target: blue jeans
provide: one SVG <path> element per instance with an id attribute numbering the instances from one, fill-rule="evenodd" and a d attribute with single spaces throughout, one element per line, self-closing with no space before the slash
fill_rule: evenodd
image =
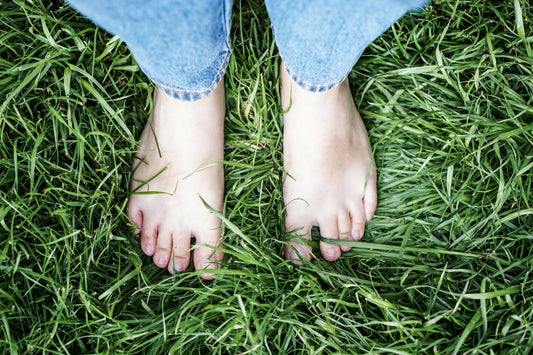
<path id="1" fill-rule="evenodd" d="M 212 92 L 223 77 L 231 53 L 230 34 L 232 0 L 67 0 L 70 4 L 103 28 L 121 37 L 127 44 L 143 72 L 161 89 L 168 94 L 181 100 L 198 100 Z M 328 90 L 339 84 L 346 78 L 366 47 L 408 11 L 419 9 L 429 0 L 265 0 L 278 48 L 286 69 L 293 79 L 305 89 L 316 92 Z"/>

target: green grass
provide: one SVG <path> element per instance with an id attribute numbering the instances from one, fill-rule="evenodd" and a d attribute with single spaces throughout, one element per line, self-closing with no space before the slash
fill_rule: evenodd
<path id="1" fill-rule="evenodd" d="M 281 258 L 286 236 L 283 230 L 281 109 L 279 104 L 278 57 L 263 4 L 235 1 L 232 35 L 234 51 L 226 76 L 226 195 L 224 217 L 227 254 L 220 274 L 213 282 L 202 281 L 194 271 L 173 276 L 153 265 L 149 257 L 144 256 L 125 214 L 131 161 L 138 137 L 151 107 L 152 87 L 120 40 L 95 27 L 59 1 L 0 1 L 0 353 L 242 353 L 525 354 L 533 350 L 533 53 L 533 8 L 529 1 L 439 0 L 422 13 L 408 15 L 369 47 L 350 75 L 354 96 L 368 129 L 378 169 L 379 204 L 375 219 L 368 225 L 365 237 L 337 262 L 327 263 L 320 256 L 298 269 Z"/>

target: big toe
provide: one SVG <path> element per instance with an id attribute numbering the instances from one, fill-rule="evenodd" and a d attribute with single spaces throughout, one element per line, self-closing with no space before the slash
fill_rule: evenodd
<path id="1" fill-rule="evenodd" d="M 136 227 L 135 231 L 135 235 L 141 233 L 141 229 L 143 225 L 143 214 L 141 208 L 137 204 L 135 200 L 130 198 L 128 202 L 128 207 L 127 209 L 129 218 Z"/>
<path id="2" fill-rule="evenodd" d="M 303 265 L 301 261 L 303 259 L 310 260 L 311 256 L 312 248 L 304 244 L 293 242 L 289 242 L 285 249 L 284 256 L 286 260 L 289 260 L 298 265 Z"/>
<path id="3" fill-rule="evenodd" d="M 213 229 L 215 230 L 210 230 L 196 236 L 197 245 L 194 251 L 194 264 L 196 270 L 212 270 L 220 268 L 220 264 L 223 257 L 222 251 L 215 249 L 221 247 L 221 238 L 219 229 Z M 199 276 L 207 280 L 213 279 L 215 275 L 213 273 L 205 272 Z"/>
<path id="4" fill-rule="evenodd" d="M 337 216 L 331 216 L 319 221 L 320 233 L 322 237 L 330 239 L 338 239 L 339 237 L 338 220 Z M 324 242 L 320 242 L 320 249 L 323 256 L 326 260 L 330 261 L 334 261 L 340 258 L 341 252 L 340 246 Z"/>
<path id="5" fill-rule="evenodd" d="M 306 218 L 302 217 L 294 207 L 288 205 L 287 210 L 287 215 L 285 221 L 285 229 L 288 234 L 290 234 L 289 241 L 285 248 L 284 256 L 286 260 L 289 260 L 298 265 L 302 265 L 300 259 L 304 259 L 311 260 L 312 247 L 299 242 L 303 239 L 307 240 L 311 240 L 311 228 L 312 226 Z"/>

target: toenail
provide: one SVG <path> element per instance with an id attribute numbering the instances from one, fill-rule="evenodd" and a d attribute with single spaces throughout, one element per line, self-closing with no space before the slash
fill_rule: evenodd
<path id="1" fill-rule="evenodd" d="M 202 263 L 202 269 L 212 269 L 216 268 L 216 263 L 215 263 L 211 261 L 206 261 Z"/>
<path id="2" fill-rule="evenodd" d="M 335 257 L 337 253 L 336 249 L 332 248 L 327 250 L 326 251 L 326 255 L 329 257 Z"/>
<path id="3" fill-rule="evenodd" d="M 294 259 L 299 259 L 301 257 L 306 257 L 305 249 L 304 249 L 300 247 L 296 247 L 296 251 L 292 250 L 291 250 L 293 258 Z"/>
<path id="4" fill-rule="evenodd" d="M 354 231 L 352 234 L 352 236 L 354 240 L 358 240 L 362 238 L 362 233 L 359 231 Z"/>
<path id="5" fill-rule="evenodd" d="M 297 257 L 296 253 L 291 249 L 293 248 L 287 248 L 285 251 L 285 258 L 288 259 L 296 259 Z"/>
<path id="6" fill-rule="evenodd" d="M 152 254 L 153 252 L 153 247 L 150 245 L 146 245 L 144 248 L 146 253 L 148 254 Z"/>

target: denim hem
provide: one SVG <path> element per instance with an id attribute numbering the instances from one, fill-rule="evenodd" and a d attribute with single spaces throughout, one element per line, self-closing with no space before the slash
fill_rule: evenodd
<path id="1" fill-rule="evenodd" d="M 223 30 L 225 33 L 225 55 L 217 73 L 213 81 L 209 87 L 202 91 L 193 91 L 162 83 L 162 82 L 155 80 L 148 75 L 151 81 L 160 89 L 168 95 L 182 101 L 197 101 L 208 96 L 208 95 L 215 90 L 220 83 L 226 71 L 232 51 L 230 36 L 231 26 L 232 6 L 233 4 L 231 0 L 228 6 L 228 1 L 223 1 L 222 5 L 223 7 L 222 11 L 223 15 Z M 217 63 L 220 57 L 219 55 L 213 63 Z M 144 69 L 143 72 L 148 73 Z"/>
<path id="2" fill-rule="evenodd" d="M 336 87 L 342 83 L 348 76 L 350 72 L 346 73 L 341 79 L 333 83 L 324 85 L 314 85 L 307 82 L 300 78 L 296 73 L 292 71 L 283 59 L 284 55 L 281 52 L 280 48 L 278 46 L 278 52 L 282 61 L 283 66 L 291 78 L 301 87 L 306 90 L 310 92 L 323 92 L 328 91 Z M 276 38 L 276 31 L 271 23 L 271 29 L 274 35 L 274 38 Z"/>
<path id="3" fill-rule="evenodd" d="M 213 92 L 221 81 L 225 73 L 229 60 L 232 51 L 228 50 L 223 62 L 213 82 L 206 90 L 199 92 L 193 92 L 182 89 L 172 86 L 164 84 L 158 81 L 151 78 L 150 79 L 156 86 L 168 95 L 181 101 L 197 101 L 208 96 L 212 92 Z"/>
<path id="4" fill-rule="evenodd" d="M 340 85 L 348 76 L 349 72 L 344 75 L 341 79 L 333 83 L 325 85 L 313 85 L 308 83 L 303 80 L 297 75 L 283 62 L 283 66 L 291 78 L 301 87 L 306 90 L 310 92 L 323 92 L 328 91 Z M 283 56 L 282 56 L 280 52 L 280 55 L 283 61 Z"/>

